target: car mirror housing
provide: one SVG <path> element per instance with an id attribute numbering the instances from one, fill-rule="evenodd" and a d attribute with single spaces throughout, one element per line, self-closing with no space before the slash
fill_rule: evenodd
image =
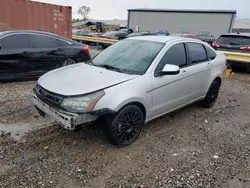
<path id="1" fill-rule="evenodd" d="M 163 71 L 160 71 L 157 75 L 157 76 L 170 75 L 175 75 L 180 73 L 180 69 L 179 66 L 176 65 L 166 64 L 162 70 Z"/>

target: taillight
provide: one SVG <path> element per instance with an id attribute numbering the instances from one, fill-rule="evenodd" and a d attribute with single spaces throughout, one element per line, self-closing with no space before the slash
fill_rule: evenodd
<path id="1" fill-rule="evenodd" d="M 108 36 L 106 36 L 106 39 L 110 39 L 110 37 Z"/>
<path id="2" fill-rule="evenodd" d="M 217 44 L 215 43 L 214 43 L 213 42 L 212 47 L 217 48 L 221 47 Z"/>
<path id="3" fill-rule="evenodd" d="M 83 51 L 87 54 L 89 54 L 89 47 L 90 46 L 86 45 L 83 47 Z"/>
<path id="4" fill-rule="evenodd" d="M 249 51 L 250 51 L 250 46 L 246 46 L 244 47 L 239 48 L 242 50 Z"/>

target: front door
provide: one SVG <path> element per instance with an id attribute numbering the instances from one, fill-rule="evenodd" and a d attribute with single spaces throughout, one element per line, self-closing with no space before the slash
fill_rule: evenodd
<path id="1" fill-rule="evenodd" d="M 166 64 L 171 64 L 180 66 L 180 73 L 176 75 L 154 76 L 154 87 L 152 91 L 153 101 L 153 116 L 156 117 L 168 112 L 188 103 L 189 99 L 190 92 L 189 87 L 189 72 L 187 66 L 187 58 L 186 51 L 185 47 L 183 43 L 176 43 L 169 48 L 164 55 L 156 68 L 155 72 L 161 71 Z"/>
<path id="2" fill-rule="evenodd" d="M 4 37 L 0 39 L 0 77 L 3 78 L 7 78 L 8 80 L 28 76 L 31 70 L 32 62 L 28 37 L 26 34 L 11 34 L 9 35 Z"/>

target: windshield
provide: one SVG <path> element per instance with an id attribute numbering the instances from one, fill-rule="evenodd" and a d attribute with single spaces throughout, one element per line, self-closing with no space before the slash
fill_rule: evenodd
<path id="1" fill-rule="evenodd" d="M 222 35 L 221 38 L 220 36 L 216 42 L 220 44 L 233 45 L 250 45 L 250 38 L 246 36 L 245 38 L 245 36 L 233 35 Z"/>
<path id="2" fill-rule="evenodd" d="M 97 66 L 101 66 L 106 65 L 111 66 L 115 68 L 120 70 L 120 72 L 122 72 L 130 74 L 136 74 L 140 75 L 144 74 L 164 45 L 164 43 L 154 42 L 150 41 L 136 40 L 123 40 L 111 46 L 102 52 L 93 59 L 93 63 Z"/>

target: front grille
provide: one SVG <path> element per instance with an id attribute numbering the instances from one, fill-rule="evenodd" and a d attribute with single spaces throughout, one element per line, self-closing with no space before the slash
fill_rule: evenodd
<path id="1" fill-rule="evenodd" d="M 62 96 L 51 92 L 46 90 L 46 89 L 43 88 L 39 85 L 37 85 L 34 89 L 34 93 L 36 94 L 39 99 L 45 103 L 55 106 L 60 106 L 60 105 L 63 101 L 65 97 Z"/>

